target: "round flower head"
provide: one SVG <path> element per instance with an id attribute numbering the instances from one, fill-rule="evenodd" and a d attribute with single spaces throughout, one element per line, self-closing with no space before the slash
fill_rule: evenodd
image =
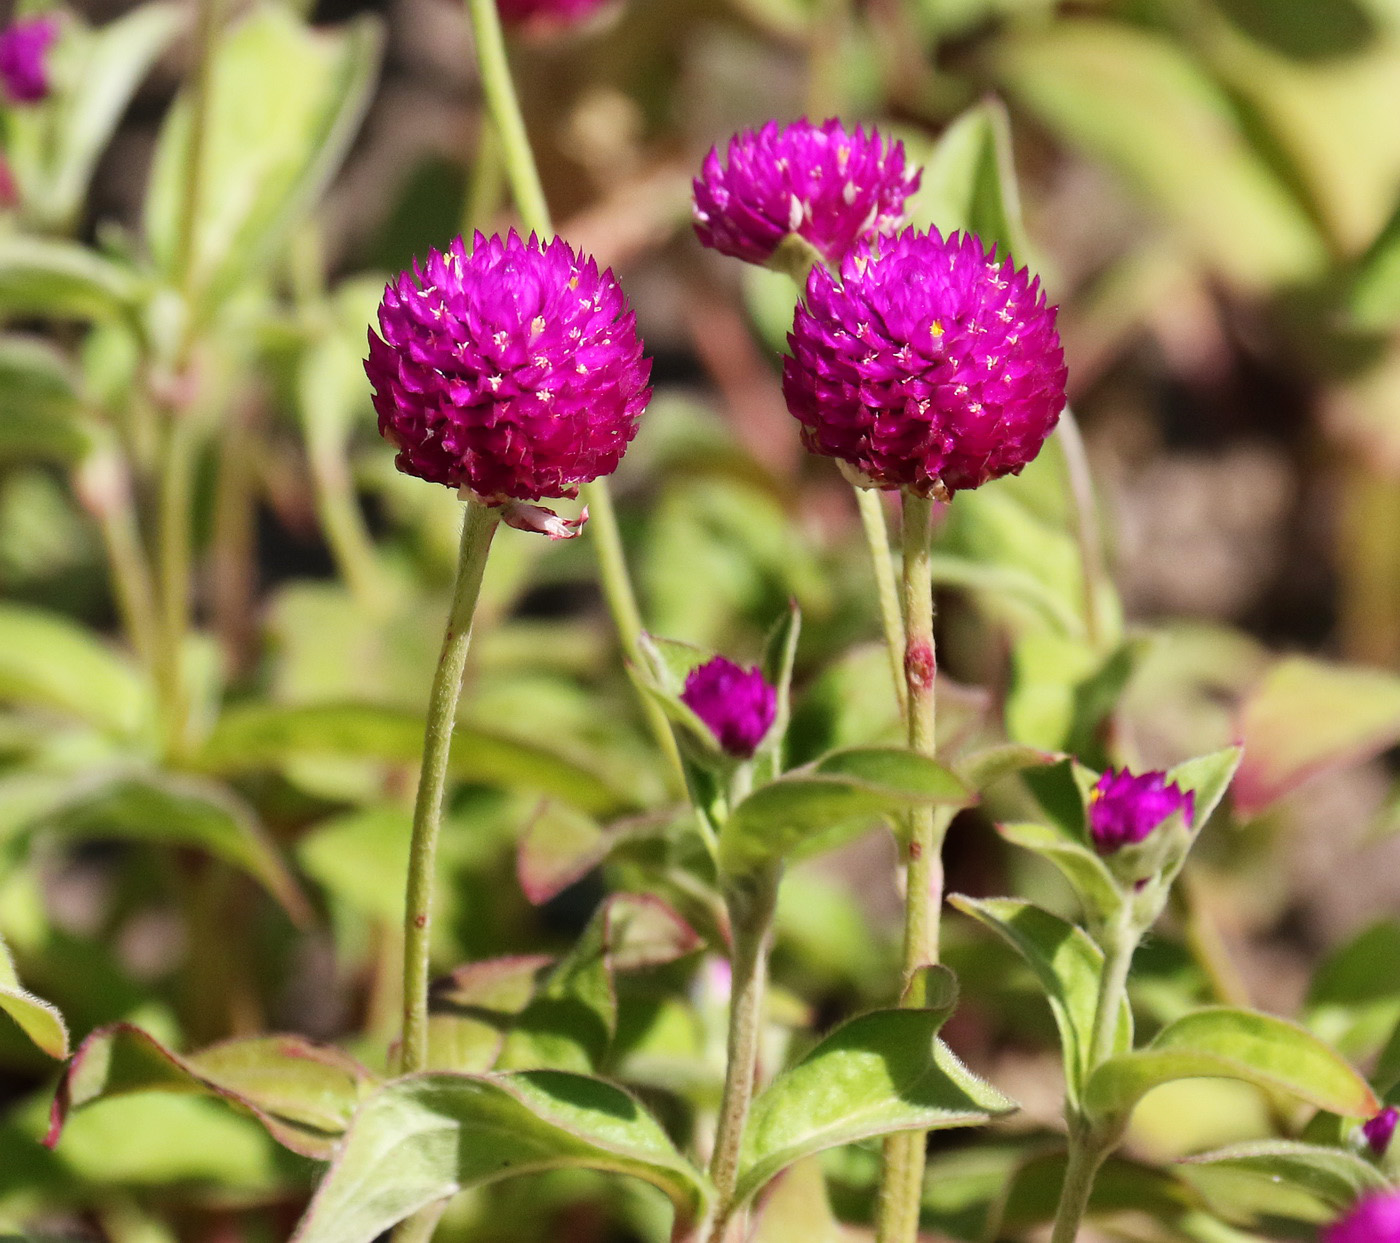
<path id="1" fill-rule="evenodd" d="M 734 757 L 746 759 L 753 755 L 772 725 L 776 714 L 776 693 L 757 669 L 746 670 L 720 655 L 689 672 L 680 698 L 704 723 L 715 736 L 723 750 Z"/>
<path id="2" fill-rule="evenodd" d="M 1362 1131 L 1368 1145 L 1377 1156 L 1383 1156 L 1388 1149 L 1400 1118 L 1400 1109 L 1391 1106 L 1383 1109 L 1363 1124 Z"/>
<path id="3" fill-rule="evenodd" d="M 906 170 L 904 145 L 858 127 L 851 134 L 834 117 L 818 127 L 804 118 L 782 129 L 772 120 L 756 132 L 746 130 L 730 139 L 725 167 L 716 148 L 711 150 L 694 185 L 694 227 L 701 243 L 722 253 L 757 264 L 765 264 L 789 235 L 801 237 L 828 263 L 838 263 L 857 241 L 873 233 L 895 231 L 903 221 L 905 199 L 919 186 L 920 170 Z"/>
<path id="4" fill-rule="evenodd" d="M 426 480 L 462 489 L 488 505 L 576 495 L 577 485 L 613 471 L 635 433 L 636 420 L 649 399 L 649 362 L 643 358 L 634 315 L 615 277 L 556 238 L 547 245 L 512 233 L 505 239 L 477 234 L 470 254 L 458 237 L 445 254 L 431 250 L 427 262 L 401 274 L 386 290 L 378 315 L 380 335 L 370 329 L 366 372 L 372 384 L 381 433 L 398 447 L 398 469 Z"/>
<path id="5" fill-rule="evenodd" d="M 1400 1243 L 1400 1191 L 1388 1190 L 1367 1194 L 1342 1218 L 1323 1231 L 1321 1237 L 1322 1243 Z"/>
<path id="6" fill-rule="evenodd" d="M 1088 813 L 1090 835 L 1099 854 L 1110 854 L 1127 845 L 1141 842 L 1170 817 L 1179 811 L 1189 826 L 1194 812 L 1194 793 L 1181 791 L 1175 784 L 1167 784 L 1165 773 L 1155 771 L 1138 775 L 1110 769 L 1102 775 L 1091 792 Z"/>
<path id="7" fill-rule="evenodd" d="M 609 0 L 498 0 L 498 7 L 503 23 L 512 27 L 529 27 L 540 29 L 572 26 L 581 23 L 607 4 Z"/>
<path id="8" fill-rule="evenodd" d="M 945 497 L 1022 469 L 1038 452 L 1064 407 L 1066 371 L 1053 308 L 1028 272 L 987 253 L 976 236 L 909 230 L 891 239 L 877 238 L 859 246 L 844 259 L 838 277 L 820 266 L 812 270 L 789 337 L 791 356 L 784 360 L 783 388 L 789 409 L 802 424 L 804 444 L 814 452 L 841 459 L 874 486 Z"/>
<path id="9" fill-rule="evenodd" d="M 0 85 L 6 98 L 13 103 L 37 103 L 46 98 L 49 92 L 47 60 L 49 49 L 59 34 L 59 22 L 54 16 L 42 16 L 31 19 L 15 21 L 0 32 Z"/>

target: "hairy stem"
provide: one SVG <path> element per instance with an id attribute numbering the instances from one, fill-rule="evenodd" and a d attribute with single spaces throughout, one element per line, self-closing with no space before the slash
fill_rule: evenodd
<path id="1" fill-rule="evenodd" d="M 902 510 L 903 600 L 905 635 L 903 669 L 906 686 L 908 739 L 911 749 L 932 757 L 935 753 L 935 694 L 936 660 L 929 551 L 932 517 L 932 501 L 905 491 Z M 930 808 L 916 808 L 908 817 L 904 844 L 906 855 L 906 890 L 902 1005 L 921 1006 L 927 1001 L 923 968 L 938 962 L 939 943 L 938 922 L 943 883 L 941 840 L 948 821 Z M 877 1205 L 877 1243 L 912 1243 L 917 1236 L 925 1160 L 925 1133 L 907 1131 L 885 1139 L 882 1180 Z"/>
<path id="2" fill-rule="evenodd" d="M 896 695 L 902 715 L 907 709 L 908 699 L 904 666 L 905 635 L 897 582 L 890 551 L 887 527 L 880 492 L 855 486 L 855 494 L 874 573 L 885 640 Z"/>
<path id="3" fill-rule="evenodd" d="M 414 810 L 404 922 L 404 991 L 400 1068 L 404 1074 L 422 1069 L 426 1063 L 430 941 L 435 860 L 452 734 L 470 640 L 473 617 L 491 541 L 499 521 L 499 511 L 468 500 L 464 517 L 455 590 L 429 698 L 422 765 Z"/>
<path id="4" fill-rule="evenodd" d="M 744 1128 L 754 1091 L 767 971 L 767 961 L 778 888 L 778 874 L 772 871 L 727 894 L 732 934 L 732 982 L 726 1075 L 710 1172 L 717 1194 L 718 1210 L 709 1234 L 710 1243 L 723 1243 L 738 1206 L 734 1202 Z"/>
<path id="5" fill-rule="evenodd" d="M 1074 1243 L 1089 1201 L 1096 1175 L 1108 1153 L 1108 1146 L 1095 1142 L 1089 1133 L 1081 1128 L 1071 1128 L 1065 1177 L 1054 1223 L 1051 1243 Z"/>

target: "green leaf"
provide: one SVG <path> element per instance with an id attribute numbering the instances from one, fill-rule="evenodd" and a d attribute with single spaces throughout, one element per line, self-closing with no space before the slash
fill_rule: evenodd
<path id="1" fill-rule="evenodd" d="M 748 1243 L 823 1243 L 846 1243 L 848 1234 L 832 1210 L 820 1159 L 814 1158 L 798 1162 L 779 1175 L 756 1215 L 756 1219 Z"/>
<path id="2" fill-rule="evenodd" d="M 957 758 L 952 767 L 973 791 L 981 792 L 1012 775 L 1031 769 L 1036 769 L 1063 762 L 1066 758 L 1063 754 L 1017 743 L 994 745 Z"/>
<path id="3" fill-rule="evenodd" d="M 1244 703 L 1242 718 L 1244 757 L 1235 786 L 1235 803 L 1243 815 L 1256 814 L 1316 776 L 1364 762 L 1400 740 L 1400 677 L 1377 669 L 1330 664 L 1292 656 L 1278 662 Z"/>
<path id="4" fill-rule="evenodd" d="M 1270 1140 L 1239 1144 L 1182 1159 L 1184 1164 L 1228 1169 L 1256 1176 L 1272 1183 L 1290 1184 L 1326 1203 L 1338 1212 L 1349 1209 L 1364 1192 L 1389 1190 L 1389 1181 L 1375 1165 L 1352 1152 L 1289 1140 Z"/>
<path id="5" fill-rule="evenodd" d="M 706 1179 L 679 1154 L 659 1126 L 627 1092 L 599 1080 L 552 1070 L 507 1075 L 475 1076 L 435 1073 L 405 1077 L 385 1085 L 363 1103 L 293 1238 L 296 1243 L 371 1243 L 384 1231 L 423 1208 L 463 1190 L 512 1176 L 566 1167 L 581 1167 L 631 1175 L 660 1188 L 671 1200 L 682 1223 L 701 1218 L 710 1195 Z"/>
<path id="6" fill-rule="evenodd" d="M 222 774 L 279 767 L 292 756 L 376 759 L 397 764 L 417 764 L 421 756 L 423 727 L 420 713 L 368 704 L 335 704 L 288 706 L 263 703 L 233 708 L 221 717 L 196 762 L 207 771 Z M 460 723 L 455 727 L 450 769 L 453 778 L 535 790 L 558 797 L 588 812 L 603 813 L 631 806 L 633 795 L 590 767 L 587 759 L 482 726 Z"/>
<path id="7" fill-rule="evenodd" d="M 1385 332 L 1400 320 L 1400 207 L 1397 208 L 1386 225 L 1358 264 L 1349 297 L 1352 320 L 1358 328 Z"/>
<path id="8" fill-rule="evenodd" d="M 0 461 L 27 461 L 37 459 L 67 464 L 81 460 L 91 443 L 91 432 L 83 426 L 84 409 L 75 379 L 76 367 L 60 350 L 42 338 L 7 334 L 0 337 Z"/>
<path id="9" fill-rule="evenodd" d="M 27 236 L 0 237 L 0 315 L 64 319 L 93 320 L 117 316 L 130 311 L 140 293 L 137 278 L 129 269 L 78 243 Z"/>
<path id="10" fill-rule="evenodd" d="M 278 1142 L 303 1156 L 327 1160 L 358 1103 L 378 1081 L 365 1068 L 334 1047 L 314 1044 L 302 1037 L 276 1035 L 224 1042 L 190 1056 L 177 1055 L 143 1030 L 121 1022 L 93 1032 L 77 1050 L 60 1083 L 46 1143 L 52 1148 L 58 1141 L 70 1112 L 94 1101 L 127 1094 L 156 1091 L 207 1093 L 256 1118 Z"/>
<path id="11" fill-rule="evenodd" d="M 283 5 L 260 3 L 223 34 L 214 57 L 203 150 L 203 184 L 193 242 L 192 279 L 201 299 L 217 300 L 272 258 L 295 224 L 314 205 L 339 166 L 367 105 L 379 61 L 382 38 L 380 24 L 371 18 L 356 19 L 335 30 L 312 30 Z M 145 215 L 147 235 L 155 261 L 171 282 L 178 284 L 185 174 L 190 142 L 190 96 L 183 94 L 167 117 L 157 145 Z"/>
<path id="12" fill-rule="evenodd" d="M 1203 828 L 1223 798 L 1242 760 L 1243 752 L 1241 747 L 1228 747 L 1214 753 L 1189 760 L 1170 769 L 1167 774 L 1167 781 L 1194 795 L 1192 831 L 1198 832 Z"/>
<path id="13" fill-rule="evenodd" d="M 63 95 L 60 114 L 57 120 L 52 164 L 43 189 L 43 214 L 56 225 L 74 222 L 86 196 L 94 168 L 143 78 L 178 32 L 184 17 L 179 5 L 152 0 L 84 37 L 79 88 Z"/>
<path id="14" fill-rule="evenodd" d="M 1323 1110 L 1354 1117 L 1369 1117 L 1381 1107 L 1367 1084 L 1335 1051 L 1298 1026 L 1274 1016 L 1219 1006 L 1191 1013 L 1163 1028 L 1146 1048 L 1109 1058 L 1094 1071 L 1084 1092 L 1085 1108 L 1100 1117 L 1125 1117 L 1141 1097 L 1155 1087 L 1177 1079 L 1203 1077 L 1237 1078 L 1267 1090 L 1287 1092 Z"/>
<path id="15" fill-rule="evenodd" d="M 1058 831 L 1038 824 L 1025 823 L 996 826 L 998 832 L 1005 840 L 1041 856 L 1056 866 L 1073 887 L 1091 921 L 1107 920 L 1119 908 L 1122 900 L 1118 884 L 1101 857 L 1093 850 L 1083 844 L 1069 840 Z"/>
<path id="16" fill-rule="evenodd" d="M 1032 253 L 1024 229 L 1012 155 L 1009 121 L 1002 101 L 990 98 L 967 110 L 953 121 L 938 140 L 924 166 L 920 189 L 905 207 L 912 223 L 935 226 L 945 235 L 958 230 L 977 234 L 989 249 L 996 245 L 1000 257 L 1012 254 L 1020 265 L 1029 262 Z"/>
<path id="17" fill-rule="evenodd" d="M 1370 1059 L 1385 1043 L 1400 1020 L 1400 996 L 1396 995 L 1395 981 L 1400 978 L 1400 921 L 1388 920 L 1375 923 L 1325 958 L 1315 970 L 1304 1005 L 1304 1024 L 1322 1039 L 1353 1059 Z"/>
<path id="18" fill-rule="evenodd" d="M 1072 1104 L 1080 1099 L 1087 1072 L 1097 1006 L 1099 981 L 1103 968 L 1103 953 L 1082 930 L 1032 904 L 1011 899 L 979 900 L 952 894 L 948 902 L 998 933 L 1025 960 L 1043 988 L 1059 1031 L 1066 1078 L 1066 1095 Z M 1133 1027 L 1131 1009 L 1124 1000 L 1114 1047 L 1119 1050 L 1131 1049 Z"/>
<path id="19" fill-rule="evenodd" d="M 896 748 L 859 748 L 835 752 L 754 791 L 734 808 L 720 833 L 720 867 L 734 875 L 752 872 L 780 859 L 818 833 L 843 823 L 885 816 L 918 805 L 963 806 L 973 799 L 966 787 L 951 771 L 912 751 Z"/>
<path id="20" fill-rule="evenodd" d="M 745 1201 L 786 1166 L 822 1150 L 895 1132 L 980 1125 L 1017 1108 L 1015 1103 L 969 1072 L 935 1035 L 951 1011 L 947 1008 L 882 1010 L 862 1015 L 840 1026 L 756 1099 L 745 1132 L 736 1197 Z"/>
<path id="21" fill-rule="evenodd" d="M 0 700 L 47 708 L 70 715 L 118 736 L 133 736 L 148 722 L 151 705 L 143 681 L 126 659 L 97 640 L 90 632 L 63 617 L 20 605 L 0 604 Z"/>
<path id="22" fill-rule="evenodd" d="M 78 786 L 64 803 L 46 812 L 36 826 L 91 838 L 123 838 L 171 846 L 194 847 L 241 868 L 260 880 L 297 923 L 304 924 L 311 918 L 307 901 L 250 807 L 226 787 L 194 777 L 159 772 L 106 775 Z"/>
<path id="23" fill-rule="evenodd" d="M 551 957 L 538 955 L 521 955 L 466 964 L 453 972 L 447 985 L 434 989 L 433 1010 L 429 1017 L 429 1040 L 428 1069 L 480 1074 L 494 1068 L 510 1029 L 535 997 L 540 980 L 555 963 Z"/>
<path id="24" fill-rule="evenodd" d="M 62 1016 L 56 1007 L 22 988 L 7 948 L 0 941 L 0 1007 L 38 1048 L 53 1058 L 62 1059 L 68 1056 L 68 1031 Z"/>

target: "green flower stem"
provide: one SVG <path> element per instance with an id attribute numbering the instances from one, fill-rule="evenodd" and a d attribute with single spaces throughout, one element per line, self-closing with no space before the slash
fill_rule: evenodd
<path id="1" fill-rule="evenodd" d="M 1096 1175 L 1109 1152 L 1108 1145 L 1094 1142 L 1090 1135 L 1071 1131 L 1065 1177 L 1055 1219 L 1051 1243 L 1074 1243 L 1082 1219 L 1087 1208 Z"/>
<path id="2" fill-rule="evenodd" d="M 178 758 L 186 744 L 188 706 L 184 682 L 184 649 L 190 623 L 192 583 L 192 559 L 191 532 L 194 480 L 199 435 L 194 411 L 172 411 L 163 447 L 158 488 L 157 539 L 157 567 L 160 616 L 160 648 L 156 679 L 164 713 L 167 753 Z"/>
<path id="3" fill-rule="evenodd" d="M 935 657 L 930 551 L 933 501 L 905 491 L 902 511 L 903 599 L 905 634 L 903 669 L 906 686 L 909 748 L 928 756 L 935 755 Z M 926 980 L 922 969 L 939 961 L 939 920 L 943 883 L 941 848 L 949 817 L 936 815 L 933 808 L 917 808 L 908 817 L 904 846 L 907 855 L 902 1005 L 918 1007 L 926 1002 Z M 876 1213 L 877 1243 L 912 1243 L 917 1238 L 925 1161 L 925 1133 L 907 1131 L 885 1139 L 882 1178 Z"/>
<path id="4" fill-rule="evenodd" d="M 732 984 L 726 1074 L 710 1172 L 717 1194 L 718 1211 L 709 1232 L 710 1243 L 723 1243 L 738 1206 L 733 1201 L 737 1184 L 744 1128 L 755 1087 L 769 949 L 780 875 L 775 869 L 731 888 L 725 896 L 730 916 L 732 944 Z"/>
<path id="5" fill-rule="evenodd" d="M 1084 601 L 1084 617 L 1086 637 L 1092 648 L 1097 648 L 1104 637 L 1105 626 L 1101 615 L 1104 585 L 1107 579 L 1098 513 L 1086 451 L 1080 428 L 1071 410 L 1067 406 L 1062 412 L 1056 431 L 1061 446 L 1067 481 L 1073 503 L 1076 538 L 1079 548 Z"/>
<path id="6" fill-rule="evenodd" d="M 545 239 L 553 234 L 549 210 L 511 76 L 496 0 L 465 0 L 475 36 L 479 70 L 495 136 L 513 196 L 525 227 Z M 600 478 L 583 485 L 582 492 L 590 513 L 589 526 L 597 551 L 601 586 L 627 659 L 639 668 L 643 666 L 639 642 L 642 631 L 641 615 L 628 572 L 607 480 Z M 672 782 L 678 792 L 685 787 L 680 758 L 665 715 L 642 697 L 643 711 L 656 742 L 670 762 Z"/>
<path id="7" fill-rule="evenodd" d="M 469 238 L 476 229 L 486 230 L 500 206 L 505 176 L 502 148 L 494 125 L 489 117 L 483 117 L 463 208 L 462 229 L 463 235 Z"/>
<path id="8" fill-rule="evenodd" d="M 185 355 L 192 343 L 193 303 L 197 275 L 195 257 L 199 218 L 204 192 L 204 155 L 211 97 L 214 48 L 221 17 L 221 0 L 199 0 L 194 38 L 196 58 L 192 87 L 188 145 L 185 154 L 180 219 L 175 248 L 175 271 L 177 281 L 186 301 L 186 327 L 180 354 Z"/>
<path id="9" fill-rule="evenodd" d="M 499 511 L 468 500 L 465 511 L 455 590 L 429 700 L 421 773 L 414 810 L 404 924 L 404 992 L 400 1068 L 404 1074 L 423 1069 L 426 1064 L 430 941 L 435 859 L 453 728 L 471 635 L 472 621 L 490 545 L 500 517 Z"/>
<path id="10" fill-rule="evenodd" d="M 875 577 L 882 623 L 895 691 L 902 716 L 907 710 L 907 694 L 903 658 L 905 643 L 904 623 L 900 608 L 898 587 L 891 554 L 881 494 L 876 490 L 854 487 L 854 491 Z"/>

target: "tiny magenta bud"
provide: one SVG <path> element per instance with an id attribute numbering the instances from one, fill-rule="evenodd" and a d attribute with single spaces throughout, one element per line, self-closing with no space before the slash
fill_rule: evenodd
<path id="1" fill-rule="evenodd" d="M 908 230 L 893 238 L 878 237 L 847 254 L 838 276 L 819 265 L 812 270 L 789 337 L 791 355 L 784 360 L 783 390 L 789 409 L 802 425 L 802 439 L 810 451 L 835 458 L 872 486 L 940 497 L 1019 471 L 1035 457 L 1064 409 L 1067 372 L 1052 308 L 1035 278 L 987 252 L 975 236 Z"/>
<path id="2" fill-rule="evenodd" d="M 1343 1217 L 1323 1231 L 1321 1237 L 1322 1243 L 1400 1243 L 1400 1191 L 1388 1190 L 1367 1194 Z"/>
<path id="3" fill-rule="evenodd" d="M 28 19 L 15 21 L 0 32 L 0 87 L 11 104 L 30 104 L 42 102 L 49 95 L 48 53 L 59 32 L 59 20 L 51 14 Z"/>
<path id="4" fill-rule="evenodd" d="M 605 6 L 610 0 L 498 0 L 498 8 L 503 24 L 515 28 L 545 32 L 579 25 Z"/>
<path id="5" fill-rule="evenodd" d="M 772 725 L 776 715 L 776 692 L 758 669 L 745 669 L 720 655 L 689 672 L 680 698 L 712 732 L 725 752 L 737 758 L 746 759 L 752 757 Z"/>
<path id="6" fill-rule="evenodd" d="M 431 250 L 427 262 L 402 273 L 387 287 L 378 314 L 379 334 L 370 329 L 366 372 L 373 386 L 380 432 L 398 448 L 397 467 L 406 474 L 459 489 L 487 505 L 577 495 L 577 485 L 613 472 L 635 433 L 637 420 L 650 398 L 649 371 L 632 309 L 616 278 L 557 238 L 545 245 L 532 235 L 527 242 L 512 231 L 506 239 L 477 235 L 470 253 L 458 237 L 445 253 Z"/>
<path id="7" fill-rule="evenodd" d="M 1383 1109 L 1363 1124 L 1362 1131 L 1368 1145 L 1376 1156 L 1383 1156 L 1387 1151 L 1400 1118 L 1400 1110 L 1392 1105 Z"/>
<path id="8" fill-rule="evenodd" d="M 781 129 L 771 120 L 758 131 L 743 131 L 729 139 L 726 161 L 712 148 L 694 182 L 693 218 L 700 243 L 727 255 L 760 265 L 768 262 L 788 236 L 800 237 L 827 263 L 838 263 L 857 241 L 874 233 L 895 231 L 903 222 L 905 200 L 919 185 L 920 171 L 907 169 L 903 144 L 859 127 L 849 132 L 835 117 L 818 126 L 804 118 Z"/>
<path id="9" fill-rule="evenodd" d="M 1179 812 L 1189 825 L 1194 811 L 1194 795 L 1166 782 L 1165 773 L 1154 771 L 1138 775 L 1110 769 L 1101 776 L 1091 792 L 1088 809 L 1088 825 L 1090 834 L 1098 853 L 1108 855 L 1130 844 L 1140 843 L 1171 816 Z"/>

